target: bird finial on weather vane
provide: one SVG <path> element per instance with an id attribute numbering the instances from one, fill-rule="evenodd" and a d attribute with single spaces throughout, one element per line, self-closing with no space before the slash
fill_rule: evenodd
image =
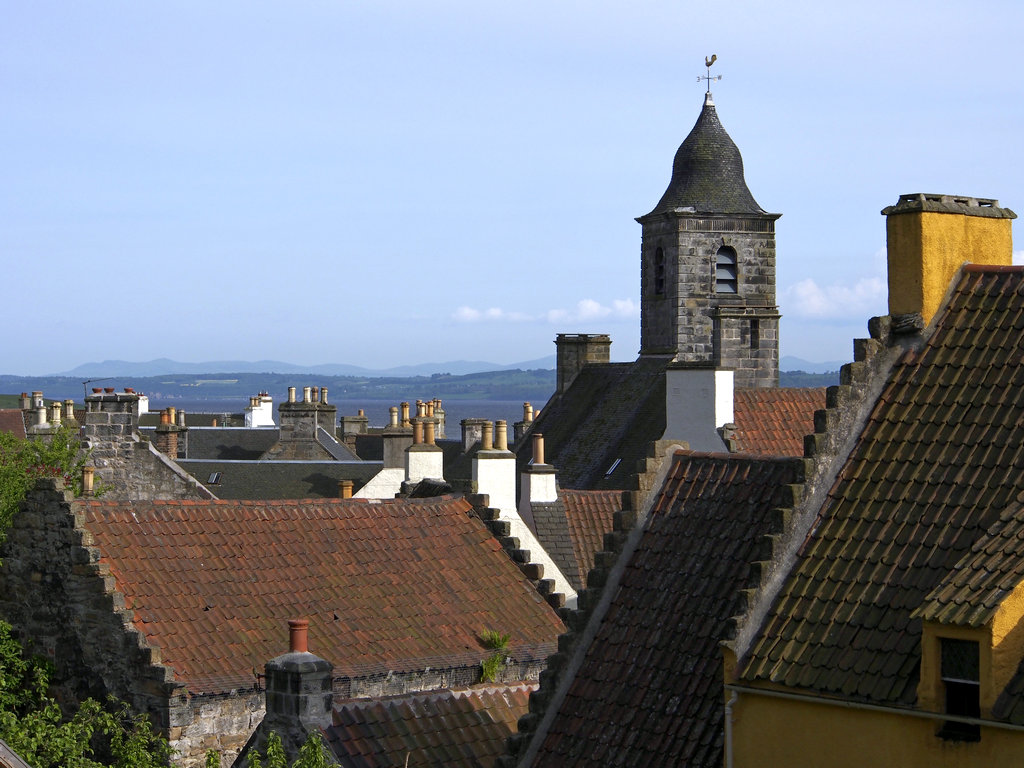
<path id="1" fill-rule="evenodd" d="M 718 75 L 713 77 L 710 74 L 710 67 L 714 64 L 717 59 L 717 55 L 712 54 L 710 58 L 706 57 L 705 60 L 705 65 L 707 69 L 707 76 L 698 76 L 696 81 L 707 81 L 707 93 L 710 93 L 710 82 L 715 81 L 719 81 L 722 79 L 722 75 Z"/>

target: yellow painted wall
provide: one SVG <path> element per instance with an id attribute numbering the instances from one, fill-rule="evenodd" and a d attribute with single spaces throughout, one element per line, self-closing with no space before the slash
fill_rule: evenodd
<path id="1" fill-rule="evenodd" d="M 1012 232 L 1010 219 L 985 217 L 941 212 L 911 212 L 888 215 L 887 223 L 889 314 L 894 315 L 921 312 L 926 324 L 935 313 L 958 269 L 964 262 L 992 265 L 1010 265 L 1012 261 Z"/>
<path id="2" fill-rule="evenodd" d="M 991 622 L 992 666 L 992 679 L 996 695 L 1003 690 L 1016 671 L 1020 662 L 1024 657 L 1024 581 L 1008 595 L 1003 598 Z"/>
<path id="3" fill-rule="evenodd" d="M 964 768 L 1024 765 L 1024 732 L 982 727 L 980 742 L 957 742 L 941 740 L 935 734 L 942 723 L 898 714 L 878 713 L 830 705 L 771 698 L 741 692 L 733 710 L 733 766 L 737 768 L 874 768 L 882 766 L 905 768 Z"/>

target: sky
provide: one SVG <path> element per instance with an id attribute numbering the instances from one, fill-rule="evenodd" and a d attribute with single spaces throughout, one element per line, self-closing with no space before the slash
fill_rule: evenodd
<path id="1" fill-rule="evenodd" d="M 777 272 L 782 354 L 814 361 L 847 361 L 870 316 L 886 313 L 884 207 L 912 191 L 989 197 L 1014 210 L 1024 209 L 1020 130 L 1024 122 L 1024 3 L 902 2 L 685 2 L 681 0 L 480 2 L 475 0 L 341 2 L 64 2 L 7 0 L 0 4 L 0 252 L 5 273 L 0 374 L 46 375 L 98 360 L 280 360 L 297 364 L 348 363 L 377 369 L 432 361 L 477 360 L 506 364 L 553 355 L 556 333 L 610 333 L 613 360 L 633 360 L 639 347 L 639 217 L 653 208 L 669 181 L 673 154 L 696 120 L 703 102 L 704 57 L 716 53 L 714 97 L 720 119 L 742 152 L 748 186 L 763 209 L 784 214 L 777 224 Z"/>

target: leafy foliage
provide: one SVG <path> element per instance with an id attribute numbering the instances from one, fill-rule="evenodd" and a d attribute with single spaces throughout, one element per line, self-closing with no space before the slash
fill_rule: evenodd
<path id="1" fill-rule="evenodd" d="M 271 731 L 267 739 L 266 754 L 261 756 L 258 750 L 254 749 L 249 752 L 247 757 L 248 768 L 289 768 L 281 739 L 275 731 Z M 326 758 L 322 738 L 318 732 L 311 732 L 300 749 L 297 759 L 291 764 L 290 768 L 328 768 L 329 764 Z M 220 759 L 218 753 L 214 750 L 208 750 L 206 754 L 206 768 L 220 768 Z"/>
<path id="2" fill-rule="evenodd" d="M 155 768 L 168 764 L 172 751 L 165 739 L 153 731 L 151 724 L 143 715 L 131 715 L 126 704 L 111 700 L 106 707 L 88 698 L 70 718 L 64 716 L 58 704 L 47 695 L 51 669 L 44 661 L 27 657 L 12 634 L 10 625 L 0 621 L 0 737 L 35 768 Z"/>
<path id="3" fill-rule="evenodd" d="M 493 650 L 493 654 L 481 662 L 481 681 L 486 682 L 495 682 L 504 670 L 507 664 L 506 653 L 510 635 L 494 630 L 483 630 L 479 638 L 480 642 L 485 648 Z"/>
<path id="4" fill-rule="evenodd" d="M 38 438 L 21 440 L 8 433 L 0 432 L 0 540 L 2 540 L 19 505 L 39 477 L 62 477 L 67 487 L 77 495 L 81 493 L 82 470 L 87 458 L 81 451 L 77 434 L 66 427 L 59 427 L 46 442 Z"/>

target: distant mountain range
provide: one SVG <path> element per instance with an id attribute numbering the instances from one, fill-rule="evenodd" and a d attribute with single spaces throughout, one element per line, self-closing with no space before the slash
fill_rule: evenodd
<path id="1" fill-rule="evenodd" d="M 178 374 L 245 373 L 274 373 L 283 374 L 296 373 L 332 376 L 404 377 L 450 374 L 456 376 L 492 371 L 554 369 L 556 365 L 556 356 L 550 355 L 542 358 L 505 365 L 482 361 L 456 361 L 399 366 L 387 369 L 370 369 L 354 365 L 337 363 L 305 366 L 273 360 L 247 361 L 209 361 L 190 363 L 161 358 L 143 362 L 112 360 L 86 363 L 69 370 L 51 375 L 78 378 L 121 377 L 144 377 Z M 838 371 L 844 361 L 814 362 L 791 356 L 783 356 L 780 361 L 781 371 L 802 371 L 808 373 L 825 373 Z"/>
<path id="2" fill-rule="evenodd" d="M 837 361 L 815 362 L 805 360 L 801 358 L 790 356 L 782 356 L 780 360 L 780 370 L 790 372 L 802 371 L 806 373 L 810 373 L 821 374 L 825 373 L 838 372 L 843 364 L 851 361 Z"/>
<path id="3" fill-rule="evenodd" d="M 103 377 L 144 377 L 177 374 L 242 373 L 295 373 L 337 376 L 406 377 L 440 374 L 462 375 L 492 371 L 554 369 L 556 360 L 554 354 L 543 358 L 505 365 L 480 361 L 457 361 L 400 366 L 387 369 L 370 369 L 348 364 L 326 364 L 306 366 L 271 360 L 251 361 L 211 361 L 188 363 L 162 358 L 144 362 L 113 360 L 86 363 L 68 371 L 52 374 L 58 376 L 94 378 Z"/>

